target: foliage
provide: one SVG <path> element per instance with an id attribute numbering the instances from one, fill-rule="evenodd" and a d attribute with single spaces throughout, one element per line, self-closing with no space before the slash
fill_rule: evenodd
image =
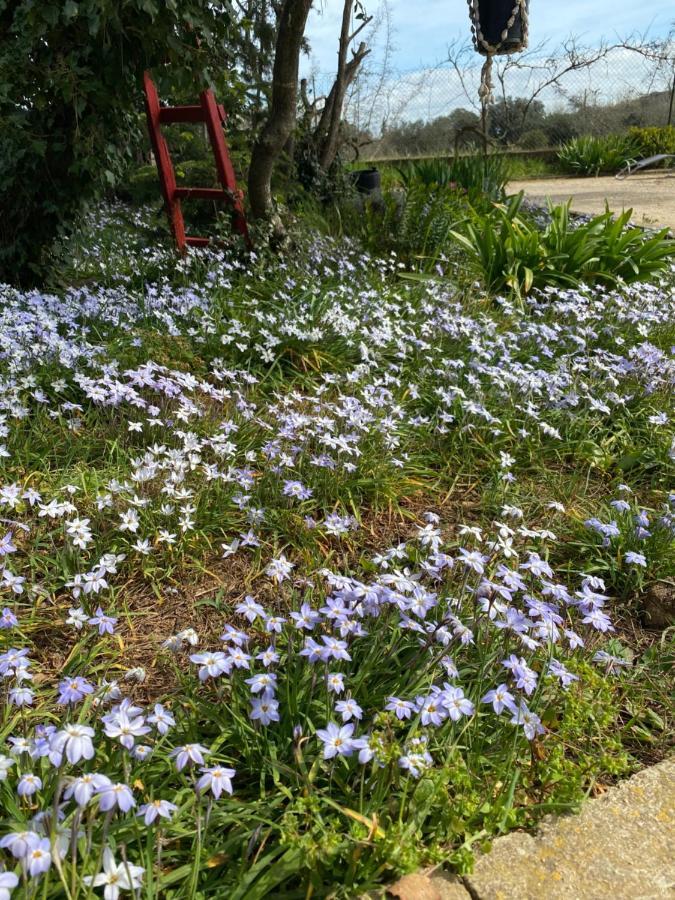
<path id="1" fill-rule="evenodd" d="M 531 828 L 544 814 L 575 809 L 588 793 L 634 768 L 642 748 L 658 756 L 670 739 L 668 635 L 651 648 L 615 632 L 628 608 L 613 596 L 635 569 L 626 552 L 634 539 L 651 576 L 673 551 L 672 347 L 675 295 L 670 284 L 548 291 L 520 306 L 442 281 L 400 279 L 400 257 L 372 258 L 353 241 L 318 238 L 311 222 L 287 258 L 239 258 L 221 247 L 177 258 L 145 210 L 104 207 L 62 245 L 55 291 L 2 291 L 0 508 L 7 530 L 0 534 L 0 663 L 5 716 L 0 727 L 0 863 L 22 879 L 21 896 L 86 900 L 102 894 L 101 865 L 142 899 L 354 896 L 419 865 L 445 863 L 465 873 L 475 851 L 509 828 Z M 588 521 L 607 521 L 610 509 L 626 517 L 620 544 L 608 550 Z M 660 526 L 660 539 L 630 533 L 641 510 Z M 410 234 L 428 191 L 411 186 Z M 437 192 L 451 217 L 458 191 Z M 629 496 L 630 512 L 606 504 L 618 496 Z M 93 692 L 73 697 L 77 677 Z M 508 687 L 503 710 L 492 691 Z"/>
<path id="2" fill-rule="evenodd" d="M 132 203 L 136 206 L 151 204 L 157 206 L 163 203 L 157 168 L 155 163 L 130 168 L 115 189 L 116 196 L 125 201 Z M 213 162 L 209 160 L 187 160 L 180 162 L 174 162 L 174 168 L 177 184 L 188 184 L 192 186 L 215 187 L 219 186 Z"/>
<path id="3" fill-rule="evenodd" d="M 664 153 L 669 154 L 675 154 L 675 126 L 670 125 L 662 127 L 634 127 L 630 128 L 628 133 L 629 137 L 636 145 L 639 149 L 639 155 L 646 157 Z"/>
<path id="4" fill-rule="evenodd" d="M 418 154 L 428 155 L 432 154 L 447 155 L 453 151 L 457 140 L 460 148 L 474 148 L 479 142 L 474 129 L 480 128 L 480 118 L 474 111 L 458 108 L 448 116 L 441 116 L 429 121 L 418 120 L 391 125 L 385 122 L 382 125 L 382 134 L 377 143 L 384 152 L 377 155 L 398 156 L 412 156 Z"/>
<path id="5" fill-rule="evenodd" d="M 549 146 L 549 140 L 545 130 L 538 128 L 526 132 L 522 135 L 519 141 L 519 147 L 526 150 L 532 150 L 546 148 Z"/>
<path id="6" fill-rule="evenodd" d="M 624 133 L 631 127 L 660 127 L 668 115 L 669 91 L 653 91 L 642 96 L 624 99 L 609 104 L 593 102 L 587 91 L 579 96 L 568 97 L 571 108 L 567 111 L 545 109 L 536 101 L 528 107 L 525 98 L 501 100 L 494 104 L 490 132 L 493 138 L 510 147 L 526 147 L 536 140 L 536 145 L 555 148 L 581 135 L 605 136 Z M 473 112 L 459 108 L 450 113 L 430 120 L 406 122 L 384 127 L 380 136 L 365 132 L 361 137 L 371 160 L 434 155 L 445 156 L 452 152 L 457 135 L 466 124 L 480 128 L 480 118 Z M 473 132 L 466 132 L 461 140 L 466 142 L 459 146 L 475 146 L 480 144 Z M 540 144 L 544 134 L 546 144 Z"/>
<path id="7" fill-rule="evenodd" d="M 609 135 L 604 137 L 595 137 L 589 136 L 576 138 L 563 145 L 558 152 L 558 157 L 563 166 L 570 172 L 581 175 L 594 176 L 607 173 L 615 174 L 639 153 L 639 147 L 635 140 L 627 136 L 621 135 Z"/>
<path id="8" fill-rule="evenodd" d="M 509 167 L 509 180 L 513 181 L 521 179 L 538 179 L 561 174 L 561 166 L 555 154 L 546 157 L 535 155 L 524 154 L 522 155 L 509 155 L 508 159 Z"/>
<path id="9" fill-rule="evenodd" d="M 538 100 L 529 101 L 525 98 L 518 98 L 508 97 L 499 100 L 492 104 L 490 108 L 488 123 L 489 134 L 504 146 L 518 144 L 526 132 L 544 128 L 546 117 L 544 104 Z"/>
<path id="10" fill-rule="evenodd" d="M 413 185 L 426 187 L 426 189 L 451 187 L 465 191 L 475 198 L 481 195 L 494 200 L 503 199 L 505 186 L 510 176 L 509 163 L 503 155 L 474 153 L 470 155 L 459 155 L 449 159 L 434 159 L 410 161 L 398 167 L 398 173 L 407 190 Z"/>
<path id="11" fill-rule="evenodd" d="M 448 250 L 452 230 L 460 225 L 467 213 L 467 205 L 462 195 L 451 185 L 430 190 L 421 183 L 412 183 L 407 190 L 396 188 L 384 193 L 381 199 L 367 199 L 358 203 L 346 220 L 350 234 L 356 235 L 371 252 L 378 253 L 394 252 L 404 264 L 416 268 L 433 267 L 439 257 Z"/>
<path id="12" fill-rule="evenodd" d="M 38 4 L 26 0 L 0 3 L 0 28 L 6 37 L 0 49 L 0 207 L 4 210 L 0 224 L 0 282 L 30 281 L 42 265 L 44 252 L 58 231 L 97 190 L 115 184 L 137 145 L 142 121 L 141 74 L 148 67 L 161 79 L 162 67 L 167 66 L 175 86 L 191 82 L 195 75 L 202 84 L 215 72 L 221 72 L 227 58 L 231 18 L 228 2 L 203 4 L 200 0 L 160 3 L 150 0 L 131 0 L 120 5 L 90 1 Z"/>
<path id="13" fill-rule="evenodd" d="M 570 202 L 549 208 L 550 221 L 543 230 L 521 214 L 523 196 L 522 192 L 483 215 L 478 214 L 464 226 L 463 232 L 453 232 L 453 237 L 469 255 L 480 271 L 486 286 L 490 291 L 498 292 L 508 288 L 519 296 L 551 285 L 576 285 L 597 281 L 605 284 L 643 280 L 668 270 L 675 253 L 675 245 L 666 229 L 653 235 L 647 235 L 640 229 L 629 226 L 632 209 L 615 216 L 609 211 L 586 220 L 574 220 L 570 215 Z"/>

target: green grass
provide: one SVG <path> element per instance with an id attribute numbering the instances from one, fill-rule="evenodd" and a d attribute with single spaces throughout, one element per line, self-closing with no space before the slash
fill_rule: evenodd
<path id="1" fill-rule="evenodd" d="M 530 179 L 537 179 L 562 175 L 566 172 L 560 165 L 556 158 L 543 157 L 532 155 L 509 155 L 508 160 L 510 181 Z"/>
<path id="2" fill-rule="evenodd" d="M 470 870 L 474 852 L 511 828 L 531 828 L 547 813 L 574 810 L 592 792 L 667 752 L 674 732 L 667 677 L 674 637 L 640 628 L 641 596 L 652 584 L 672 581 L 675 569 L 671 506 L 673 281 L 531 295 L 522 303 L 482 292 L 457 253 L 458 281 L 402 277 L 422 267 L 410 233 L 401 232 L 394 256 L 368 258 L 357 244 L 296 232 L 294 253 L 244 263 L 231 253 L 177 262 L 170 247 L 154 239 L 158 222 L 124 208 L 93 219 L 62 252 L 53 284 L 86 285 L 87 304 L 100 292 L 103 302 L 84 313 L 58 303 L 60 355 L 39 354 L 18 375 L 19 351 L 3 363 L 7 457 L 0 458 L 0 488 L 13 484 L 74 505 L 53 519 L 24 498 L 1 509 L 17 549 L 4 559 L 9 570 L 26 578 L 23 594 L 4 586 L 2 604 L 18 616 L 18 626 L 0 630 L 0 649 L 29 647 L 35 675 L 32 706 L 3 705 L 0 756 L 9 754 L 8 737 L 32 737 L 36 725 L 87 722 L 97 729 L 93 762 L 60 765 L 21 754 L 0 784 L 1 833 L 43 827 L 55 846 L 59 832 L 69 849 L 41 878 L 23 878 L 21 897 L 91 899 L 84 877 L 99 872 L 104 847 L 145 870 L 140 898 L 353 897 L 421 864 L 444 864 L 461 873 Z M 490 585 L 534 551 L 554 569 L 553 581 L 574 593 L 586 576 L 602 577 L 616 631 L 605 635 L 582 625 L 574 605 L 561 605 L 562 627 L 582 630 L 587 647 L 574 650 L 548 639 L 529 649 L 512 630 L 495 627 L 489 583 L 461 562 L 463 549 L 483 553 Z M 431 605 L 426 617 L 383 602 L 380 615 L 351 616 L 369 633 L 345 638 L 351 657 L 309 666 L 301 655 L 304 635 L 286 623 L 277 634 L 235 612 L 247 595 L 286 619 L 304 603 L 320 610 L 329 600 L 326 571 L 369 587 L 396 570 L 418 575 Z M 281 720 L 264 727 L 249 719 L 251 692 L 245 679 L 266 670 L 258 663 L 200 683 L 188 654 L 225 648 L 218 638 L 227 624 L 248 631 L 254 653 L 273 643 L 282 658 L 276 667 Z M 102 733 L 101 679 L 119 681 L 120 691 L 149 714 L 158 700 L 171 709 L 177 728 L 137 738 L 153 752 L 140 760 Z M 134 813 L 109 815 L 63 800 L 63 788 L 85 768 L 131 786 L 138 805 L 162 798 L 177 806 L 172 818 L 147 827 Z M 338 716 L 324 677 L 343 673 L 349 695 L 361 705 L 374 762 L 358 763 L 355 756 L 324 759 L 316 732 Z M 487 690 L 510 678 L 501 661 L 512 653 L 526 657 L 538 681 L 527 702 L 546 729 L 533 740 L 481 701 Z M 384 709 L 388 697 L 425 697 L 448 680 L 459 685 L 476 709 L 433 728 Z M 235 769 L 234 792 L 217 798 L 195 789 L 198 767 L 177 771 L 169 749 L 190 743 L 208 746 L 208 762 Z M 98 684 L 98 695 L 68 711 L 54 701 L 60 676 L 81 675 Z M 107 553 L 119 555 L 106 590 L 77 596 L 77 581 Z M 93 615 L 99 603 L 119 620 L 112 636 L 66 624 L 71 607 Z M 190 626 L 199 634 L 199 645 L 174 653 L 162 643 Z M 40 774 L 44 787 L 30 798 L 17 796 L 17 775 Z M 425 737 L 432 762 L 418 761 L 418 776 L 400 766 Z M 91 539 L 78 549 L 66 528 L 75 518 L 88 519 Z M 578 679 L 563 691 L 546 670 L 556 658 Z M 289 578 L 277 584 L 265 570 L 282 555 L 295 565 Z M 632 664 L 613 673 L 592 660 L 598 650 Z M 430 539 L 455 560 L 434 574 Z M 85 328 L 90 345 L 71 357 L 64 350 Z M 283 492 L 289 478 L 312 490 L 303 500 Z M 522 569 L 529 594 L 542 600 L 542 582 Z M 587 521 L 618 524 L 608 543 Z M 138 532 L 120 530 L 121 514 L 137 512 Z M 648 515 L 650 535 L 635 536 L 635 515 Z M 17 318 L 32 306 L 23 298 L 6 302 Z M 627 564 L 629 551 L 645 552 L 646 567 Z M 440 660 L 451 655 L 459 672 L 448 676 Z M 462 643 L 460 624 L 475 631 L 475 642 Z M 330 529 L 333 513 L 345 522 L 341 536 Z M 251 529 L 258 544 L 233 547 Z M 618 512 L 609 502 L 626 496 L 630 508 Z M 58 828 L 52 812 L 62 800 L 64 818 Z M 22 872 L 5 850 L 2 864 Z M 133 545 L 147 538 L 147 554 Z"/>

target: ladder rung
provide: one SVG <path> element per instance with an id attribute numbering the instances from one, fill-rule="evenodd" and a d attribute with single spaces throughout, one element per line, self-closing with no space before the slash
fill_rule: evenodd
<path id="1" fill-rule="evenodd" d="M 159 115 L 160 123 L 166 124 L 177 123 L 202 123 L 206 121 L 203 107 L 200 105 L 184 105 L 182 106 L 175 106 L 161 107 Z M 222 124 L 225 124 L 227 117 L 223 104 L 218 104 L 217 109 Z"/>
<path id="2" fill-rule="evenodd" d="M 209 238 L 193 236 L 186 236 L 185 240 L 188 245 L 193 246 L 207 246 L 210 242 Z"/>
<path id="3" fill-rule="evenodd" d="M 224 200 L 229 197 L 222 189 L 216 188 L 194 187 L 179 187 L 174 190 L 174 196 L 179 199 L 188 198 L 193 198 L 209 200 Z"/>
<path id="4" fill-rule="evenodd" d="M 202 105 L 185 105 L 183 106 L 175 106 L 161 107 L 159 115 L 160 123 L 170 124 L 171 123 L 197 123 L 206 121 Z"/>

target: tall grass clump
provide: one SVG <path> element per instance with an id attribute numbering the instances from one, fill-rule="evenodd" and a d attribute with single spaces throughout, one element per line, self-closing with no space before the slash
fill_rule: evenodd
<path id="1" fill-rule="evenodd" d="M 483 195 L 493 200 L 503 199 L 505 186 L 510 176 L 508 160 L 502 154 L 477 154 L 457 155 L 450 159 L 441 159 L 421 160 L 408 162 L 398 168 L 399 175 L 405 187 L 409 189 L 412 185 L 421 185 L 428 189 L 450 187 L 465 191 L 474 196 Z"/>
<path id="2" fill-rule="evenodd" d="M 552 285 L 569 286 L 597 282 L 608 284 L 646 280 L 668 270 L 675 255 L 675 244 L 666 229 L 651 235 L 629 225 L 633 210 L 628 210 L 615 217 L 609 210 L 587 220 L 573 219 L 570 214 L 570 203 L 549 206 L 549 223 L 542 229 L 521 212 L 523 197 L 522 192 L 485 214 L 466 220 L 462 231 L 453 231 L 453 238 L 473 261 L 489 290 L 497 292 L 508 289 L 519 295 Z"/>
<path id="3" fill-rule="evenodd" d="M 609 135 L 602 137 L 587 136 L 575 138 L 562 146 L 558 152 L 558 158 L 563 167 L 572 174 L 588 176 L 595 176 L 603 174 L 615 174 L 630 161 L 640 154 L 638 142 L 630 136 L 620 135 Z"/>

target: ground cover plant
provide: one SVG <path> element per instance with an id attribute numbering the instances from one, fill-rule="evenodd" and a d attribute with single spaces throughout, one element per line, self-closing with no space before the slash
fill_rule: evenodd
<path id="1" fill-rule="evenodd" d="M 571 201 L 556 206 L 550 205 L 542 228 L 541 217 L 523 212 L 523 192 L 484 212 L 477 210 L 463 221 L 462 230 L 450 232 L 475 265 L 488 289 L 496 292 L 509 290 L 518 296 L 553 285 L 574 286 L 596 282 L 612 284 L 644 280 L 668 269 L 675 254 L 675 246 L 668 228 L 649 235 L 639 228 L 631 226 L 632 208 L 615 216 L 609 209 L 594 217 L 574 217 L 570 212 Z"/>
<path id="2" fill-rule="evenodd" d="M 274 897 L 351 896 L 421 864 L 447 862 L 461 873 L 494 835 L 577 805 L 586 795 L 665 751 L 672 733 L 666 675 L 673 633 L 637 629 L 644 593 L 673 584 L 675 545 L 672 408 L 675 305 L 671 272 L 663 268 L 650 284 L 552 285 L 521 298 L 483 293 L 465 272 L 453 281 L 403 278 L 397 255 L 368 256 L 355 241 L 298 233 L 296 252 L 276 262 L 217 249 L 176 260 L 151 212 L 102 208 L 62 250 L 50 290 L 3 290 L 0 317 L 0 495 L 2 574 L 0 637 L 3 715 L 0 731 L 0 889 L 28 897 Z"/>
<path id="3" fill-rule="evenodd" d="M 629 162 L 640 156 L 641 144 L 637 136 L 616 134 L 602 137 L 588 136 L 574 138 L 562 146 L 558 152 L 558 158 L 564 169 L 575 175 L 596 176 L 603 174 L 615 174 Z"/>

